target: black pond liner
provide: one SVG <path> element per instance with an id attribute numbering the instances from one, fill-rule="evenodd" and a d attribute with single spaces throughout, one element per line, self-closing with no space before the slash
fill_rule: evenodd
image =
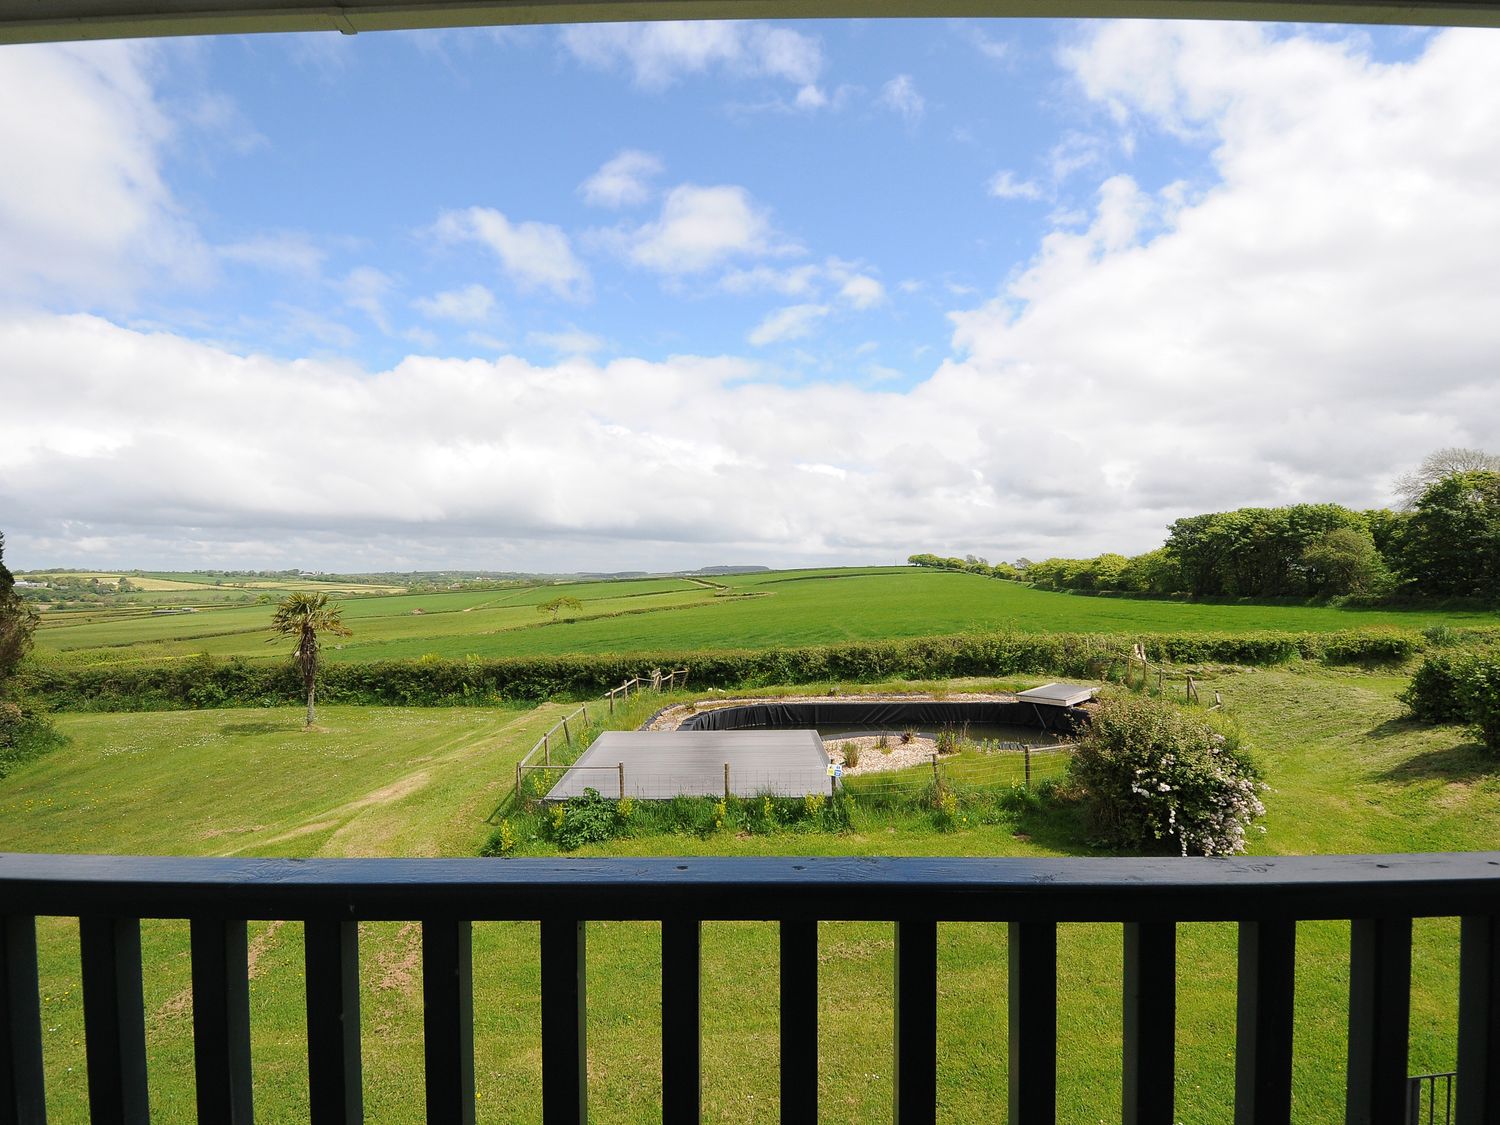
<path id="1" fill-rule="evenodd" d="M 1028 702 L 867 701 L 770 702 L 719 707 L 693 714 L 679 725 L 679 730 L 720 731 L 751 729 L 812 729 L 837 728 L 872 731 L 914 729 L 932 731 L 969 725 L 975 727 L 1003 726 L 1035 728 L 1056 735 L 1072 736 L 1088 724 L 1089 714 L 1085 708 L 1039 705 Z"/>

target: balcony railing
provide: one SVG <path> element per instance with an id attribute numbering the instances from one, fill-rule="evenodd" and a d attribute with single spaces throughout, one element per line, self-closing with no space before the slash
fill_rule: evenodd
<path id="1" fill-rule="evenodd" d="M 891 921 L 895 923 L 894 1118 L 904 1124 L 936 1119 L 938 922 L 1003 922 L 1008 925 L 1009 1121 L 1029 1125 L 1056 1120 L 1057 925 L 1075 922 L 1124 922 L 1123 1121 L 1137 1125 L 1173 1122 L 1177 922 L 1230 921 L 1239 924 L 1234 1122 L 1280 1125 L 1291 1118 L 1294 955 L 1298 920 L 1351 920 L 1347 1122 L 1406 1125 L 1412 918 L 1459 916 L 1461 936 L 1455 1121 L 1462 1125 L 1500 1123 L 1500 852 L 1215 860 L 1168 859 L 750 858 L 547 860 L 265 860 L 0 854 L 0 1123 L 43 1121 L 45 1114 L 35 918 L 56 915 L 79 917 L 89 1104 L 94 1122 L 148 1121 L 140 918 L 190 919 L 197 1108 L 200 1122 L 237 1123 L 252 1120 L 246 921 L 276 919 L 304 921 L 310 1118 L 315 1125 L 361 1119 L 358 921 L 421 921 L 427 1119 L 443 1124 L 474 1121 L 471 921 L 540 920 L 543 1120 L 579 1123 L 587 1118 L 585 937 L 587 920 L 656 920 L 662 922 L 662 1114 L 668 1123 L 697 1121 L 700 1113 L 700 927 L 706 919 L 780 922 L 781 1104 L 783 1122 L 814 1122 L 817 1110 L 818 921 Z"/>

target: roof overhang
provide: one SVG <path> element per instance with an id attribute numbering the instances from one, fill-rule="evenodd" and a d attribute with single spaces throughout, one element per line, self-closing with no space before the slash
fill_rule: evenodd
<path id="1" fill-rule="evenodd" d="M 708 19 L 755 19 L 941 17 L 1155 18 L 1500 27 L 1500 0 L 1478 2 L 1365 0 L 1344 3 L 1321 0 L 372 0 L 343 6 L 308 0 L 245 2 L 239 0 L 0 0 L 0 43 L 301 31 L 356 32 L 443 27 Z"/>

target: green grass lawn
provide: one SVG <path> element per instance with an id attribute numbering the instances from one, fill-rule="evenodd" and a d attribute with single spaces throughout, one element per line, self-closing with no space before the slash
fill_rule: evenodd
<path id="1" fill-rule="evenodd" d="M 1415 629 L 1435 624 L 1493 624 L 1495 615 L 1479 612 L 1192 603 L 1095 597 L 1045 591 L 964 574 L 896 567 L 889 568 L 759 573 L 713 580 L 656 579 L 360 598 L 343 603 L 353 636 L 328 649 L 329 659 L 343 662 L 409 658 L 432 654 L 451 658 L 619 652 L 672 652 L 773 647 L 983 631 L 1159 633 L 1164 632 L 1326 631 L 1383 624 Z M 269 605 L 206 609 L 192 615 L 150 616 L 131 614 L 48 615 L 37 635 L 38 652 L 55 659 L 125 661 L 182 657 L 204 652 L 220 657 L 284 659 L 285 643 L 269 632 Z M 584 606 L 553 621 L 536 611 L 539 604 L 561 595 L 577 597 Z"/>
<path id="2" fill-rule="evenodd" d="M 303 733 L 295 709 L 61 716 L 72 744 L 0 781 L 0 839 L 7 850 L 260 855 L 472 855 L 489 831 L 483 819 L 508 784 L 514 762 L 561 711 L 550 706 L 531 711 L 323 708 L 318 731 Z M 1500 768 L 1459 730 L 1410 725 L 1393 697 L 1403 679 L 1298 666 L 1210 677 L 1247 733 L 1268 780 L 1266 834 L 1253 837 L 1252 851 L 1268 854 L 1496 848 L 1500 838 Z M 761 923 L 704 926 L 704 1118 L 713 1121 L 776 1121 L 776 930 Z M 889 1117 L 892 933 L 888 924 L 823 923 L 820 933 L 821 1110 L 825 1121 L 858 1122 Z M 659 935 L 655 925 L 594 922 L 589 929 L 591 1119 L 605 1123 L 659 1120 Z M 951 923 L 940 928 L 940 1117 L 952 1123 L 1005 1118 L 1005 927 Z M 939 833 L 918 815 L 860 812 L 848 835 L 652 837 L 587 849 L 582 855 L 773 854 L 1053 855 L 1088 851 L 1066 816 L 1027 813 L 1017 821 Z M 536 925 L 489 923 L 475 926 L 476 1075 L 482 1120 L 525 1120 L 539 1117 L 539 978 Z M 1059 933 L 1059 1121 L 1119 1120 L 1120 926 L 1067 925 Z M 421 1120 L 420 935 L 416 924 L 362 925 L 361 966 L 367 1120 L 391 1123 Z M 1180 928 L 1178 1121 L 1216 1125 L 1226 1120 L 1233 1090 L 1234 927 L 1196 924 Z M 306 1086 L 300 928 L 293 922 L 252 925 L 252 1016 L 257 1107 L 263 1121 L 304 1119 Z M 1298 928 L 1296 1121 L 1325 1123 L 1342 1115 L 1348 923 L 1307 923 Z M 185 924 L 147 921 L 144 930 L 154 1120 L 192 1121 L 191 1013 Z M 50 1109 L 58 1122 L 85 1117 L 76 922 L 47 918 L 40 926 Z M 1440 919 L 1416 923 L 1412 1023 L 1412 1072 L 1452 1068 L 1455 1036 L 1456 923 Z M 647 695 L 622 722 L 636 723 L 659 702 Z"/>

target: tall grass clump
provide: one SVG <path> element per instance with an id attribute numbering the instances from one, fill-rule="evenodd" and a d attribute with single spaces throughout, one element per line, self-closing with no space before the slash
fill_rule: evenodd
<path id="1" fill-rule="evenodd" d="M 1099 704 L 1070 761 L 1069 779 L 1082 795 L 1086 823 L 1092 842 L 1112 849 L 1151 853 L 1175 851 L 1183 855 L 1231 855 L 1245 850 L 1245 834 L 1255 819 L 1264 814 L 1257 772 L 1234 735 L 1225 735 L 1171 703 L 1140 696 L 1108 696 Z"/>

